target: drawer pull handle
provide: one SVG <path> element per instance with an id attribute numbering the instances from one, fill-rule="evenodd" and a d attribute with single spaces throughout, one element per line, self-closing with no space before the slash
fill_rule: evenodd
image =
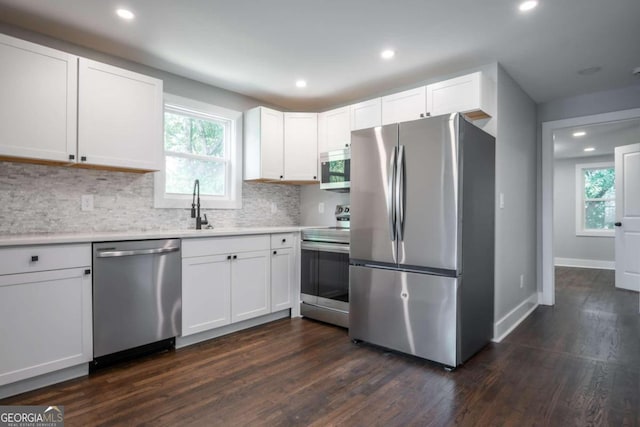
<path id="1" fill-rule="evenodd" d="M 233 258 L 234 260 L 237 259 L 237 255 L 233 255 Z"/>
<path id="2" fill-rule="evenodd" d="M 273 253 L 273 255 L 277 255 L 277 251 L 274 250 Z"/>
<path id="3" fill-rule="evenodd" d="M 31 256 L 31 262 L 35 262 L 39 261 L 39 256 L 35 255 L 36 256 Z"/>

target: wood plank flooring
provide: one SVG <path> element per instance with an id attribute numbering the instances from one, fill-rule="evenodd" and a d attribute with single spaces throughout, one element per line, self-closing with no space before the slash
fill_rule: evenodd
<path id="1" fill-rule="evenodd" d="M 352 345 L 345 330 L 306 319 L 285 319 L 177 351 L 151 356 L 107 369 L 96 374 L 0 401 L 0 405 L 64 405 L 66 426 L 152 425 L 157 426 L 338 426 L 543 426 L 586 426 L 591 425 L 640 426 L 640 319 L 637 293 L 614 290 L 612 271 L 560 268 L 556 272 L 556 307 L 540 307 L 503 342 L 490 345 L 455 372 L 445 372 L 440 366 L 364 344 Z"/>

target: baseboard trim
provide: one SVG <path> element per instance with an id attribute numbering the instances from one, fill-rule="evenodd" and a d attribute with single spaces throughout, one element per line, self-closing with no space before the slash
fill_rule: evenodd
<path id="1" fill-rule="evenodd" d="M 89 375 L 88 362 L 79 365 L 49 373 L 26 379 L 13 383 L 0 386 L 0 399 L 16 395 L 44 387 L 69 380 Z"/>
<path id="2" fill-rule="evenodd" d="M 640 292 L 640 286 L 633 287 L 621 286 L 619 286 L 616 282 L 615 287 L 618 289 L 627 290 L 629 291 Z"/>
<path id="3" fill-rule="evenodd" d="M 594 260 L 588 259 L 582 259 L 560 258 L 554 258 L 554 264 L 555 266 L 583 268 L 600 269 L 615 270 L 615 261 Z"/>
<path id="4" fill-rule="evenodd" d="M 290 317 L 291 309 L 286 309 L 279 312 L 273 313 L 225 326 L 183 337 L 176 337 L 176 348 L 181 348 L 219 337 L 225 335 L 277 320 Z"/>
<path id="5" fill-rule="evenodd" d="M 539 296 L 537 291 L 535 292 L 494 324 L 494 337 L 491 341 L 498 343 L 502 341 L 507 336 L 538 307 Z"/>

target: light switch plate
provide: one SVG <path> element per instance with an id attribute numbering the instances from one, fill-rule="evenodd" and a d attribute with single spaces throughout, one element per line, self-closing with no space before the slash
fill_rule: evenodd
<path id="1" fill-rule="evenodd" d="M 318 205 L 318 213 L 323 214 L 325 210 L 325 206 L 324 202 L 319 202 Z"/>

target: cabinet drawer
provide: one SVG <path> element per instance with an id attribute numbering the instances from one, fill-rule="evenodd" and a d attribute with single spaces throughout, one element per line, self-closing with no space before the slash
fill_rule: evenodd
<path id="1" fill-rule="evenodd" d="M 55 270 L 67 268 L 82 267 L 91 265 L 91 244 L 72 244 L 70 245 L 53 245 L 25 246 L 5 248 L 0 248 L 0 275 Z"/>
<path id="2" fill-rule="evenodd" d="M 182 245 L 182 258 L 223 254 L 230 254 L 260 250 L 268 250 L 270 247 L 270 239 L 269 235 L 257 235 L 253 236 L 231 237 L 196 238 L 183 240 Z"/>
<path id="3" fill-rule="evenodd" d="M 273 249 L 284 248 L 288 248 L 293 247 L 294 237 L 294 233 L 280 233 L 276 234 L 271 234 L 271 248 Z"/>

